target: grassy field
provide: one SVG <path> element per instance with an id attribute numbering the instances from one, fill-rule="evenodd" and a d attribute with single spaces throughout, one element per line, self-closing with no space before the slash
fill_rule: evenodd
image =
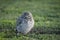
<path id="1" fill-rule="evenodd" d="M 0 0 L 0 40 L 60 40 L 60 0 Z M 25 36 L 21 34 L 20 35 L 18 38 L 16 38 L 16 34 L 14 28 L 15 30 L 16 25 L 16 21 L 18 17 L 22 14 L 23 11 L 30 11 L 32 14 L 34 18 L 35 22 L 34 28 L 26 35 Z"/>

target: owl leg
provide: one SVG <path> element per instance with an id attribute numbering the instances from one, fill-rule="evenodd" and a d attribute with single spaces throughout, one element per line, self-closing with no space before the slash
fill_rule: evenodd
<path id="1" fill-rule="evenodd" d="M 19 37 L 19 33 L 16 29 L 16 37 L 18 38 Z"/>

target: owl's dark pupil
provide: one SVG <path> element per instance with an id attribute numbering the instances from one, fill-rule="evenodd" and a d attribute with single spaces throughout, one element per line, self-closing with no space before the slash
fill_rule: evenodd
<path id="1" fill-rule="evenodd" d="M 18 23 L 21 24 L 21 22 Z"/>
<path id="2" fill-rule="evenodd" d="M 27 19 L 27 17 L 24 18 Z"/>

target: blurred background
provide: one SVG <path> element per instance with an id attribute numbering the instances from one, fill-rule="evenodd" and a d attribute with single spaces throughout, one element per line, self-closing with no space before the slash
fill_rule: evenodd
<path id="1" fill-rule="evenodd" d="M 60 0 L 0 0 L 0 40 L 6 40 L 4 39 L 8 40 L 60 40 Z M 16 34 L 14 28 L 15 30 L 16 25 L 16 21 L 18 17 L 23 13 L 21 12 L 25 12 L 23 11 L 30 11 L 32 14 L 34 18 L 35 22 L 34 28 L 26 35 L 24 36 L 23 34 L 19 35 L 18 39 L 16 38 Z"/>

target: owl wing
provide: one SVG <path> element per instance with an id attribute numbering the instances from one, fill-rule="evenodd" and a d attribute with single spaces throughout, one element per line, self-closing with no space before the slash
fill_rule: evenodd
<path id="1" fill-rule="evenodd" d="M 22 18 L 20 16 L 17 20 L 17 25 L 16 23 L 17 26 L 21 25 L 22 21 Z"/>

